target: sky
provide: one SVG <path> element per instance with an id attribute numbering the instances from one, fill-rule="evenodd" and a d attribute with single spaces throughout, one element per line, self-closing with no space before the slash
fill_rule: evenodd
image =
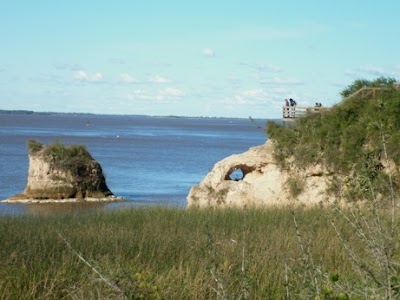
<path id="1" fill-rule="evenodd" d="M 280 118 L 285 98 L 294 98 L 300 106 L 312 106 L 317 102 L 330 106 L 340 101 L 340 91 L 357 79 L 374 79 L 381 76 L 400 78 L 400 0 L 365 1 L 351 0 L 322 1 L 312 0 L 295 1 L 283 0 L 275 1 L 263 0 L 229 1 L 207 0 L 200 1 L 156 0 L 58 0 L 0 0 L 0 109 L 107 114 L 123 114 L 168 116 Z"/>

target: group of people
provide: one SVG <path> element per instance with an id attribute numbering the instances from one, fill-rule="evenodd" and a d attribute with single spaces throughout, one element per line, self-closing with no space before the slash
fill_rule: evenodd
<path id="1" fill-rule="evenodd" d="M 288 101 L 288 99 L 285 99 L 285 106 L 297 106 L 297 102 L 293 99 L 291 97 Z M 315 105 L 315 107 L 323 107 L 322 103 L 318 102 L 316 102 Z"/>
<path id="2" fill-rule="evenodd" d="M 290 98 L 289 100 L 287 99 L 285 99 L 285 106 L 296 106 L 297 104 L 297 103 L 294 99 Z"/>
<path id="3" fill-rule="evenodd" d="M 318 102 L 316 102 L 314 108 L 310 107 L 301 107 L 298 109 L 295 108 L 296 105 L 297 107 L 297 103 L 294 99 L 290 98 L 289 99 L 285 99 L 285 106 L 283 109 L 283 117 L 286 118 L 295 118 L 296 116 L 300 116 L 305 114 L 306 112 L 313 111 L 319 111 L 323 109 L 323 107 L 322 103 Z"/>
<path id="4" fill-rule="evenodd" d="M 290 108 L 288 107 L 292 107 L 297 106 L 297 102 L 293 99 L 291 97 L 288 101 L 288 99 L 285 99 L 285 105 L 287 108 L 285 108 L 283 114 L 284 112 L 284 118 L 294 118 L 295 116 L 295 108 Z"/>

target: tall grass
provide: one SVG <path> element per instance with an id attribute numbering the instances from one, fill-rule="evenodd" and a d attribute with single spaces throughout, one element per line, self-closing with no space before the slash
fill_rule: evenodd
<path id="1" fill-rule="evenodd" d="M 349 255 L 330 222 L 335 216 L 328 210 L 275 208 L 254 210 L 186 210 L 167 208 L 137 208 L 120 211 L 99 212 L 87 214 L 59 214 L 51 216 L 11 217 L 0 218 L 0 299 L 78 299 L 86 298 L 139 299 L 281 299 L 286 298 L 295 299 L 337 295 L 342 289 L 351 296 L 351 288 L 365 284 L 359 273 L 353 267 Z M 343 236 L 350 236 L 351 228 L 345 218 L 335 218 Z M 363 249 L 363 243 L 354 237 L 347 241 L 355 249 Z"/>

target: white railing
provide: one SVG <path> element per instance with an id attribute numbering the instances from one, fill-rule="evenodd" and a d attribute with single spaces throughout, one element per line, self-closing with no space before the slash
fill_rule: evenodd
<path id="1" fill-rule="evenodd" d="M 325 109 L 324 107 L 311 107 L 291 106 L 283 106 L 282 111 L 283 120 L 284 119 L 293 119 L 301 117 L 307 114 L 308 113 L 312 113 L 319 112 Z"/>

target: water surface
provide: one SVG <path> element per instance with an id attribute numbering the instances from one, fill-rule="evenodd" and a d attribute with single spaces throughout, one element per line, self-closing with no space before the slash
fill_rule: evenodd
<path id="1" fill-rule="evenodd" d="M 5 199 L 25 189 L 28 171 L 27 140 L 34 139 L 44 143 L 51 143 L 57 140 L 66 144 L 81 144 L 86 145 L 90 153 L 102 166 L 108 186 L 115 195 L 123 197 L 129 201 L 124 203 L 103 205 L 106 209 L 118 206 L 159 204 L 185 207 L 186 197 L 191 186 L 198 183 L 218 161 L 232 154 L 241 153 L 250 147 L 265 143 L 266 137 L 263 129 L 266 120 L 212 118 L 193 118 L 97 115 L 67 114 L 0 114 L 0 199 Z M 0 204 L 0 214 L 23 213 L 27 211 L 26 205 Z"/>

